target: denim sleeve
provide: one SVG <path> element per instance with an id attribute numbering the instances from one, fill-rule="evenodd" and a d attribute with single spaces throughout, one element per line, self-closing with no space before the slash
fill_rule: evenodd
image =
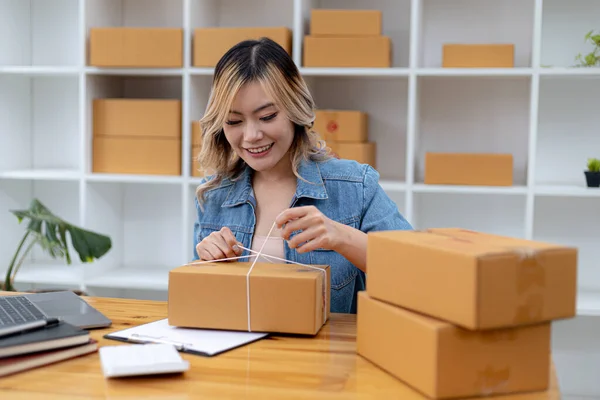
<path id="1" fill-rule="evenodd" d="M 195 261 L 199 259 L 199 257 L 197 253 L 196 247 L 198 243 L 198 239 L 200 234 L 200 220 L 201 214 L 202 212 L 197 198 L 195 198 L 196 217 L 193 226 L 193 239 L 192 237 L 193 245 L 193 254 L 192 261 Z"/>
<path id="2" fill-rule="evenodd" d="M 379 183 L 380 174 L 374 168 L 367 166 L 364 177 L 363 186 L 363 213 L 360 230 L 366 233 L 370 231 L 397 230 L 412 230 L 413 228 L 409 222 L 401 215 L 396 204 L 385 192 Z"/>

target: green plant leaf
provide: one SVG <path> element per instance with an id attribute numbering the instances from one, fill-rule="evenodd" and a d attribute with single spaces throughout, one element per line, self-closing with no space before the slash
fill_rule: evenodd
<path id="1" fill-rule="evenodd" d="M 26 219 L 30 220 L 27 228 L 37 239 L 41 246 L 48 254 L 54 258 L 65 258 L 67 263 L 71 265 L 71 258 L 68 243 L 68 236 L 70 236 L 73 247 L 78 254 L 81 261 L 87 263 L 100 258 L 108 252 L 112 246 L 111 239 L 107 236 L 81 228 L 67 222 L 55 215 L 37 199 L 33 199 L 28 210 L 10 210 L 20 222 Z"/>
<path id="2" fill-rule="evenodd" d="M 587 162 L 587 165 L 588 171 L 593 172 L 600 172 L 600 159 L 594 158 L 589 158 Z"/>

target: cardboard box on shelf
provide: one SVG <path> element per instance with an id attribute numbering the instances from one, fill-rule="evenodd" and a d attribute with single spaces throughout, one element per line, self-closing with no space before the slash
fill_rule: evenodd
<path id="1" fill-rule="evenodd" d="M 324 109 L 316 111 L 314 130 L 319 133 L 322 139 L 326 141 L 338 141 L 360 143 L 368 142 L 368 115 L 364 112 L 353 110 L 335 110 Z"/>
<path id="2" fill-rule="evenodd" d="M 94 99 L 92 111 L 93 131 L 93 150 L 92 173 L 113 173 L 167 175 L 181 175 L 181 101 L 176 99 L 137 99 L 111 98 L 109 99 Z"/>
<path id="3" fill-rule="evenodd" d="M 312 266 L 313 268 L 298 265 L 257 262 L 247 277 L 252 262 L 215 262 L 198 264 L 193 263 L 172 269 L 169 273 L 168 300 L 168 318 L 171 325 L 183 327 L 297 334 L 314 335 L 319 331 L 329 317 L 330 301 L 330 266 Z"/>
<path id="4" fill-rule="evenodd" d="M 93 153 L 92 172 L 99 173 L 140 174 L 161 175 L 181 175 L 181 140 L 172 138 L 143 137 L 95 136 L 93 140 Z"/>
<path id="5" fill-rule="evenodd" d="M 467 236 L 431 231 L 391 231 L 370 233 L 368 239 L 367 260 L 369 293 L 371 297 L 443 320 L 468 329 L 479 330 L 521 326 L 574 317 L 576 313 L 577 273 L 578 249 L 567 246 L 503 237 L 483 235 L 478 239 L 473 238 L 479 234 L 475 231 Z M 395 262 L 388 255 L 394 253 L 403 254 L 401 261 Z"/>
<path id="6" fill-rule="evenodd" d="M 183 28 L 155 28 L 133 27 L 92 27 L 89 34 L 89 65 L 98 67 L 169 68 L 183 66 Z"/>
<path id="7" fill-rule="evenodd" d="M 375 68 L 379 67 L 384 68 L 391 67 L 391 41 L 389 37 L 385 36 L 361 37 L 321 37 L 305 36 L 303 52 L 303 65 L 306 67 L 371 67 Z"/>
<path id="8" fill-rule="evenodd" d="M 93 100 L 93 135 L 98 136 L 156 137 L 181 139 L 181 101 L 177 99 L 150 99 L 116 98 L 99 98 Z"/>
<path id="9" fill-rule="evenodd" d="M 443 44 L 442 66 L 446 68 L 510 68 L 514 67 L 514 55 L 515 49 L 513 44 Z"/>
<path id="10" fill-rule="evenodd" d="M 193 66 L 198 67 L 215 67 L 220 58 L 233 46 L 242 41 L 252 39 L 258 39 L 262 37 L 268 37 L 280 45 L 291 55 L 292 49 L 292 30 L 286 27 L 214 27 L 212 28 L 198 28 L 194 30 L 193 37 Z"/>
<path id="11" fill-rule="evenodd" d="M 336 142 L 326 142 L 336 156 L 342 159 L 354 160 L 360 163 L 368 164 L 374 168 L 377 168 L 376 159 L 376 142 L 358 143 Z"/>
<path id="12" fill-rule="evenodd" d="M 382 30 L 382 12 L 379 10 L 359 10 L 337 9 L 312 9 L 311 14 L 309 32 L 311 36 L 377 36 L 381 34 Z"/>
<path id="13" fill-rule="evenodd" d="M 357 332 L 357 353 L 383 370 L 429 397 L 434 399 L 461 398 L 546 390 L 549 385 L 551 342 L 551 323 L 543 323 L 516 328 L 482 331 L 473 331 L 396 306 L 375 299 L 366 292 L 358 292 Z"/>
<path id="14" fill-rule="evenodd" d="M 425 155 L 425 176 L 424 183 L 429 184 L 501 186 L 513 186 L 513 154 L 474 153 L 445 153 L 427 152 Z"/>

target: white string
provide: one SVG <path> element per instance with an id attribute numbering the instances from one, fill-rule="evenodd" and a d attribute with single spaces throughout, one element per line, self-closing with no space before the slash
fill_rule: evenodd
<path id="1" fill-rule="evenodd" d="M 255 251 L 240 245 L 236 246 L 240 248 L 249 251 L 251 254 L 244 256 L 231 257 L 214 260 L 202 261 L 194 261 L 189 263 L 190 265 L 194 265 L 224 261 L 234 260 L 253 257 L 254 260 L 246 275 L 247 301 L 247 327 L 249 332 L 251 332 L 250 291 L 250 274 L 258 260 L 261 256 L 268 260 L 266 261 L 273 263 L 269 259 L 277 260 L 282 262 L 294 264 L 321 271 L 323 274 L 324 279 L 323 286 L 323 292 L 326 290 L 326 284 L 325 280 L 326 276 L 326 271 L 322 268 L 292 261 L 266 254 L 261 254 L 276 224 L 274 221 L 259 251 Z M 323 309 L 323 323 L 325 323 L 327 314 L 327 310 Z M 323 294 L 323 301 L 325 301 L 326 293 Z"/>

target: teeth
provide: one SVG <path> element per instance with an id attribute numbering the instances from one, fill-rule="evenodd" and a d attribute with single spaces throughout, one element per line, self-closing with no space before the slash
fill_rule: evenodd
<path id="1" fill-rule="evenodd" d="M 248 149 L 249 152 L 254 153 L 259 153 L 263 152 L 267 150 L 272 146 L 270 145 L 268 145 L 263 147 L 252 149 Z"/>

